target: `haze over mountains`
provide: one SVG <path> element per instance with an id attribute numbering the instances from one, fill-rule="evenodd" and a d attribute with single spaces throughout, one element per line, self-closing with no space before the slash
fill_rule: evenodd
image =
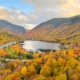
<path id="1" fill-rule="evenodd" d="M 11 32 L 11 33 L 16 35 L 25 34 L 26 33 L 26 29 L 21 26 L 16 25 L 9 22 L 5 20 L 1 20 L 0 18 L 0 28 L 2 28 L 9 32 Z"/>
<path id="2" fill-rule="evenodd" d="M 56 41 L 54 40 L 58 41 L 62 40 L 65 41 L 63 40 L 69 41 L 73 41 L 74 39 L 74 41 L 78 40 L 79 42 L 80 38 L 80 15 L 76 16 L 67 18 L 55 18 L 42 23 L 37 26 L 33 29 L 27 33 L 27 35 L 28 37 L 26 38 L 30 39 L 34 39 L 48 41 Z"/>

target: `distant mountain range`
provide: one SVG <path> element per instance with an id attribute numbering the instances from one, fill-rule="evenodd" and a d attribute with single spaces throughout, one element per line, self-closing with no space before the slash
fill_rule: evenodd
<path id="1" fill-rule="evenodd" d="M 78 41 L 76 42 L 80 41 L 80 15 L 76 16 L 67 18 L 55 18 L 42 23 L 37 26 L 27 33 L 27 38 L 30 39 L 34 39 L 48 41 L 55 41 L 55 42 L 59 41 L 64 42 L 64 41 L 69 42 L 74 42 Z"/>
<path id="2" fill-rule="evenodd" d="M 16 25 L 9 22 L 5 20 L 1 20 L 0 18 L 0 28 L 2 28 L 9 32 L 10 32 L 15 35 L 25 34 L 26 32 L 25 28 L 24 28 L 21 26 Z"/>

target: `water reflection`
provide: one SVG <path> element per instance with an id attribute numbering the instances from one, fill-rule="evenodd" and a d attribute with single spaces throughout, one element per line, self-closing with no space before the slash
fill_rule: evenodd
<path id="1" fill-rule="evenodd" d="M 23 48 L 29 51 L 38 51 L 42 49 L 45 50 L 43 49 L 48 50 L 46 49 L 59 50 L 61 45 L 62 44 L 57 43 L 53 43 L 40 41 L 24 41 L 23 45 L 22 46 Z"/>

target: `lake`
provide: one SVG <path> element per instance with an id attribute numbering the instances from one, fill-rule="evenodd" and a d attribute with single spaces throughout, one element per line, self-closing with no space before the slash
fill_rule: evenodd
<path id="1" fill-rule="evenodd" d="M 54 43 L 41 41 L 35 41 L 27 40 L 29 41 L 25 41 L 22 43 L 22 47 L 28 51 L 36 51 L 49 50 L 60 50 L 61 44 L 59 43 Z"/>

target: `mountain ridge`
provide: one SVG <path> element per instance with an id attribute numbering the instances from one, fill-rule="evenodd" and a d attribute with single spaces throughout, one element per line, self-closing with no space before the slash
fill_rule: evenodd
<path id="1" fill-rule="evenodd" d="M 23 34 L 27 33 L 26 32 L 26 29 L 21 26 L 19 26 L 8 21 L 1 19 L 0 20 L 0 28 L 6 29 L 6 31 L 11 32 L 16 35 Z"/>
<path id="2" fill-rule="evenodd" d="M 54 18 L 50 20 L 44 22 L 40 24 L 27 33 L 28 38 L 27 36 L 28 39 L 33 39 L 31 38 L 38 40 L 51 41 L 55 42 L 54 41 L 58 42 L 56 41 L 64 42 L 64 41 L 68 43 L 72 42 L 75 42 L 75 39 L 77 43 L 77 39 L 75 36 L 74 41 L 73 40 L 73 36 L 71 39 L 71 36 L 78 35 L 79 35 L 80 31 L 80 15 L 77 16 L 66 18 Z M 78 37 L 79 41 L 80 39 L 80 37 Z"/>

